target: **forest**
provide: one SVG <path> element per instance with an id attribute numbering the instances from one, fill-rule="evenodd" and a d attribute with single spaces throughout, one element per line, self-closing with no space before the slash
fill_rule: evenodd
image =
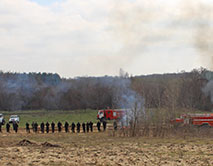
<path id="1" fill-rule="evenodd" d="M 208 111 L 212 111 L 213 79 L 213 72 L 203 68 L 199 68 L 188 72 L 183 71 L 178 73 L 160 74 L 132 76 L 125 72 L 121 69 L 119 76 L 88 77 L 64 78 L 54 73 L 22 73 L 0 72 L 0 110 L 8 111 L 23 110 L 38 110 L 42 109 L 49 110 L 64 110 L 87 109 L 118 108 L 129 107 L 128 104 L 134 102 L 135 96 L 140 96 L 140 99 L 145 108 L 162 108 L 175 109 L 184 108 L 196 110 Z"/>

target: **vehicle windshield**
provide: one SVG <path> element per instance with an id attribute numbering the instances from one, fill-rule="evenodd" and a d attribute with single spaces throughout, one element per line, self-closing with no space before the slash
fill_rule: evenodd
<path id="1" fill-rule="evenodd" d="M 103 111 L 99 111 L 98 113 L 99 115 L 103 114 Z"/>
<path id="2" fill-rule="evenodd" d="M 17 118 L 19 116 L 15 115 L 11 115 L 10 119 L 11 118 Z"/>

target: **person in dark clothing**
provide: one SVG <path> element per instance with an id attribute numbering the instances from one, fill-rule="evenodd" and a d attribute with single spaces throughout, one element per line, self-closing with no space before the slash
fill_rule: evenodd
<path id="1" fill-rule="evenodd" d="M 87 132 L 89 132 L 90 125 L 91 124 L 87 122 L 86 125 Z"/>
<path id="2" fill-rule="evenodd" d="M 26 132 L 29 133 L 30 133 L 30 129 L 28 121 L 26 124 Z"/>
<path id="3" fill-rule="evenodd" d="M 40 125 L 40 129 L 43 134 L 44 132 L 44 123 L 43 121 Z"/>
<path id="4" fill-rule="evenodd" d="M 89 126 L 90 124 L 90 131 L 93 132 L 93 122 L 90 121 Z"/>
<path id="5" fill-rule="evenodd" d="M 117 122 L 115 120 L 113 123 L 114 130 L 116 131 L 117 129 Z"/>
<path id="6" fill-rule="evenodd" d="M 33 132 L 35 132 L 34 127 L 34 122 L 31 123 L 33 124 L 31 124 Z"/>
<path id="7" fill-rule="evenodd" d="M 80 126 L 81 126 L 79 122 L 77 124 L 77 131 L 79 134 L 80 130 Z"/>
<path id="8" fill-rule="evenodd" d="M 59 121 L 57 125 L 58 129 L 58 132 L 61 132 L 62 128 L 62 123 Z"/>
<path id="9" fill-rule="evenodd" d="M 100 127 L 101 125 L 100 121 L 98 121 L 97 124 L 97 128 L 99 132 L 101 131 Z"/>
<path id="10" fill-rule="evenodd" d="M 71 126 L 72 132 L 75 133 L 75 123 L 73 122 Z"/>
<path id="11" fill-rule="evenodd" d="M 46 133 L 49 133 L 49 123 L 47 121 L 46 126 Z"/>
<path id="12" fill-rule="evenodd" d="M 103 130 L 105 131 L 106 130 L 107 122 L 105 121 L 103 121 Z"/>
<path id="13" fill-rule="evenodd" d="M 82 124 L 83 131 L 85 134 L 86 130 L 86 126 L 84 122 Z"/>
<path id="14" fill-rule="evenodd" d="M 69 125 L 67 121 L 66 121 L 64 126 L 65 128 L 65 129 L 66 134 L 69 130 Z"/>
<path id="15" fill-rule="evenodd" d="M 53 121 L 51 124 L 52 133 L 56 132 L 55 131 L 55 123 Z"/>
<path id="16" fill-rule="evenodd" d="M 13 127 L 14 132 L 15 130 L 15 123 L 17 122 L 13 121 L 13 126 L 12 124 Z"/>
<path id="17" fill-rule="evenodd" d="M 7 122 L 6 127 L 7 132 L 10 132 L 10 124 L 8 123 Z"/>
<path id="18" fill-rule="evenodd" d="M 16 122 L 14 122 L 14 129 L 17 134 L 18 131 L 18 123 Z"/>
<path id="19" fill-rule="evenodd" d="M 37 133 L 38 129 L 38 125 L 36 121 L 34 124 L 34 132 Z"/>

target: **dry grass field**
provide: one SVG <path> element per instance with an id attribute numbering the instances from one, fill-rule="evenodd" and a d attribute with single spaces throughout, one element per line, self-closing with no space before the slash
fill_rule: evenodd
<path id="1" fill-rule="evenodd" d="M 97 132 L 91 133 L 61 133 L 37 134 L 33 133 L 27 134 L 23 129 L 16 134 L 12 132 L 8 134 L 4 132 L 0 134 L 0 166 L 23 166 L 27 165 L 32 166 L 42 165 L 63 166 L 78 165 L 87 166 L 91 165 L 104 166 L 109 166 L 113 165 L 117 166 L 128 165 L 136 165 L 141 166 L 145 165 L 150 166 L 155 165 L 168 166 L 185 165 L 196 166 L 201 165 L 205 166 L 209 165 L 213 165 L 213 139 L 209 138 L 198 138 L 186 137 L 184 139 L 180 137 L 176 138 L 173 137 L 165 138 L 125 137 L 111 136 L 110 131 L 98 133 Z"/>

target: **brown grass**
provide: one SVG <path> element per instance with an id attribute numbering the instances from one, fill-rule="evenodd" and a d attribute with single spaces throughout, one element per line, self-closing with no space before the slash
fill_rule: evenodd
<path id="1" fill-rule="evenodd" d="M 38 134 L 27 134 L 24 132 L 20 132 L 17 134 L 13 133 L 9 134 L 3 133 L 0 134 L 0 165 L 12 165 L 16 166 L 29 165 L 84 165 L 129 165 L 185 165 L 213 165 L 213 141 L 211 138 L 185 137 L 185 139 L 180 137 L 166 137 L 162 138 L 158 137 L 119 137 L 119 132 L 115 132 L 115 137 L 111 136 L 112 131 L 108 131 L 104 133 L 85 133 L 74 134 L 70 133 Z M 18 145 L 18 143 L 24 139 L 34 143 L 24 146 Z M 57 147 L 45 146 L 41 146 L 44 144 L 58 145 Z"/>

